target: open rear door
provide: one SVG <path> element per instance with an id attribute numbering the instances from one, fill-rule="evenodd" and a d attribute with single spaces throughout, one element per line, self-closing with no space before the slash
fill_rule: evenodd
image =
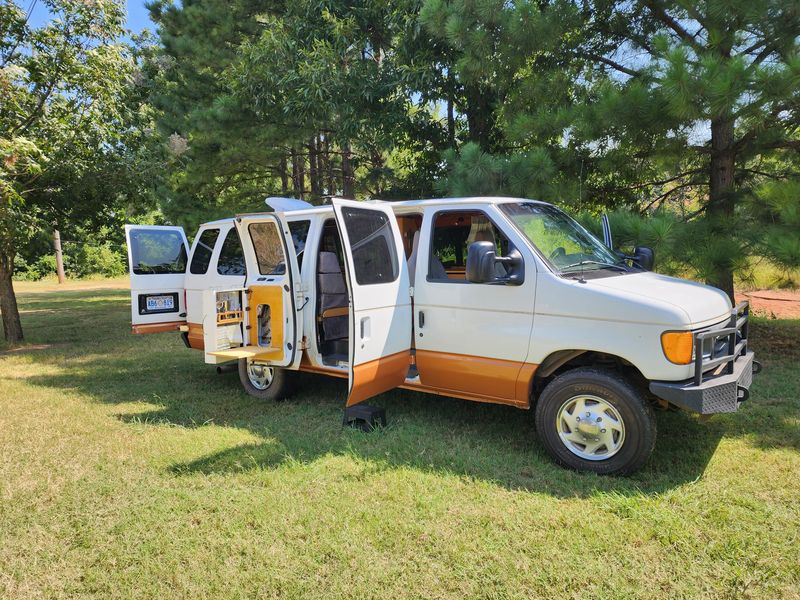
<path id="1" fill-rule="evenodd" d="M 334 199 L 332 202 L 345 253 L 350 298 L 349 391 L 347 407 L 403 384 L 409 369 L 412 328 L 412 315 L 408 273 L 400 232 L 393 212 L 388 204 L 376 204 Z"/>
<path id="2" fill-rule="evenodd" d="M 297 369 L 299 365 L 302 352 L 299 346 L 302 338 L 302 287 L 297 259 L 289 228 L 281 213 L 236 218 L 236 225 L 242 244 L 246 265 L 246 294 L 244 322 L 247 326 L 242 345 L 224 350 L 207 352 L 213 362 L 233 359 L 246 358 L 276 366 Z M 218 324 L 222 302 L 218 293 L 214 303 L 217 307 L 217 320 Z"/>
<path id="3" fill-rule="evenodd" d="M 133 333 L 152 333 L 176 330 L 186 322 L 186 311 L 184 283 L 188 252 L 188 243 L 182 227 L 131 225 L 125 225 L 130 278 L 132 329 Z"/>

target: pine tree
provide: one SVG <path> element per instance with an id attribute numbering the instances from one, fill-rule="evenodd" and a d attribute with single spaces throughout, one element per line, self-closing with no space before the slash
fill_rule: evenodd
<path id="1" fill-rule="evenodd" d="M 464 50 L 462 72 L 472 68 L 511 84 L 505 96 L 499 119 L 509 141 L 522 149 L 544 148 L 575 175 L 580 163 L 582 190 L 591 201 L 610 206 L 621 201 L 648 208 L 677 198 L 697 226 L 697 252 L 704 256 L 708 281 L 733 296 L 733 273 L 748 252 L 768 251 L 765 234 L 755 240 L 749 227 L 763 222 L 763 212 L 752 210 L 759 189 L 771 181 L 771 190 L 785 185 L 796 176 L 776 166 L 792 159 L 800 145 L 800 87 L 800 9 L 798 3 L 772 0 L 707 0 L 689 3 L 673 0 L 645 0 L 637 2 L 598 1 L 579 4 L 566 0 L 544 4 L 524 2 L 512 4 L 485 0 L 467 3 L 428 0 L 428 5 L 446 5 L 452 13 L 472 6 L 470 27 L 450 27 L 445 30 Z M 481 32 L 494 32 L 501 22 L 495 53 L 486 53 Z M 789 250 L 797 244 L 790 241 L 781 256 L 783 265 L 800 264 L 800 256 Z M 774 215 L 788 216 L 785 208 Z"/>

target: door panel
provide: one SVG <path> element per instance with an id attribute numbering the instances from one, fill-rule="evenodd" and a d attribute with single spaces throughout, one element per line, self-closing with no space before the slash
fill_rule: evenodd
<path id="1" fill-rule="evenodd" d="M 350 298 L 349 391 L 347 406 L 359 403 L 375 395 L 396 387 L 404 382 L 409 369 L 411 330 L 411 306 L 408 273 L 400 232 L 392 210 L 388 204 L 374 204 L 334 199 L 332 204 L 342 240 L 347 268 L 348 289 Z"/>
<path id="2" fill-rule="evenodd" d="M 186 312 L 184 284 L 188 250 L 188 245 L 183 229 L 179 227 L 125 225 L 131 293 L 131 312 L 132 328 L 134 333 L 153 333 L 162 331 L 177 330 L 186 320 Z"/>
<path id="3" fill-rule="evenodd" d="M 536 280 L 535 263 L 524 242 L 511 227 L 504 227 L 503 217 L 486 205 L 465 206 L 454 209 L 432 209 L 426 213 L 421 236 L 425 243 L 420 243 L 415 276 L 415 331 L 416 363 L 422 385 L 454 393 L 474 395 L 493 401 L 518 405 L 527 404 L 529 384 L 534 368 L 526 362 L 532 330 Z M 481 284 L 468 282 L 455 269 L 466 260 L 467 247 L 471 241 L 468 231 L 488 231 L 507 252 L 512 246 L 523 255 L 525 272 L 523 285 Z M 463 246 L 455 248 L 455 266 L 438 263 L 439 272 L 435 269 L 438 258 L 431 256 L 436 244 L 446 244 L 441 240 L 458 240 Z M 451 231 L 455 227 L 465 227 L 461 233 Z M 434 224 L 442 228 L 434 232 Z"/>
<path id="4" fill-rule="evenodd" d="M 302 338 L 302 318 L 298 311 L 303 307 L 302 301 L 298 303 L 304 292 L 300 278 L 297 258 L 289 227 L 281 212 L 265 216 L 238 218 L 236 226 L 243 246 L 247 271 L 246 287 L 247 291 L 246 314 L 249 328 L 245 342 L 248 355 L 259 361 L 293 369 L 298 369 L 302 353 L 299 348 L 299 343 Z"/>

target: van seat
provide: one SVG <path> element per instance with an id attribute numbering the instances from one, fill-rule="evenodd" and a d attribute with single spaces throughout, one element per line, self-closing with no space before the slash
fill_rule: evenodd
<path id="1" fill-rule="evenodd" d="M 347 287 L 335 253 L 323 251 L 319 253 L 317 274 L 319 299 L 319 317 L 321 321 L 325 341 L 348 338 L 348 323 L 349 317 Z"/>

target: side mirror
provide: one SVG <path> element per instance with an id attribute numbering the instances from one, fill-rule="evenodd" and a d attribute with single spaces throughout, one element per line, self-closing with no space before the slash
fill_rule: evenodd
<path id="1" fill-rule="evenodd" d="M 474 283 L 485 283 L 495 279 L 495 270 L 496 256 L 494 244 L 488 241 L 477 241 L 469 245 L 467 255 L 465 279 Z"/>
<path id="2" fill-rule="evenodd" d="M 507 257 L 497 257 L 494 244 L 487 241 L 474 242 L 468 246 L 465 279 L 473 283 L 491 283 L 513 285 L 521 285 L 524 281 L 524 264 L 521 254 L 515 249 L 510 250 Z M 505 274 L 498 274 L 497 264 L 503 264 L 505 269 L 498 269 Z"/>
<path id="3" fill-rule="evenodd" d="M 638 246 L 634 248 L 634 254 L 632 258 L 633 262 L 637 264 L 642 268 L 650 272 L 653 268 L 655 259 L 654 252 L 651 248 Z"/>

